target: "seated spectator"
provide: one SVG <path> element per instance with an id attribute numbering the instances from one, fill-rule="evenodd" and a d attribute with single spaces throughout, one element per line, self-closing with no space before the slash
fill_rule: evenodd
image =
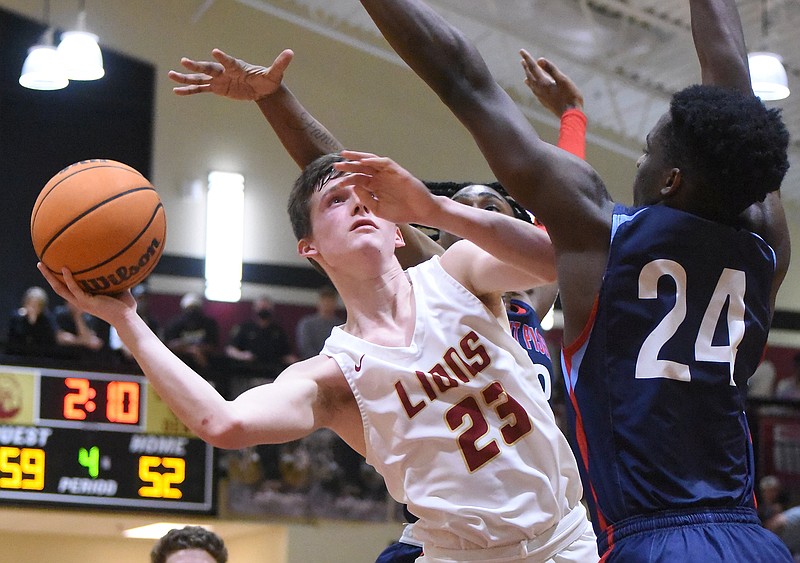
<path id="1" fill-rule="evenodd" d="M 18 355 L 30 355 L 35 356 L 52 354 L 57 342 L 69 338 L 59 330 L 54 316 L 48 307 L 48 295 L 42 287 L 34 286 L 27 289 L 23 295 L 20 308 L 13 312 L 9 321 L 6 350 L 9 354 Z"/>
<path id="2" fill-rule="evenodd" d="M 172 529 L 157 542 L 151 552 L 151 563 L 226 563 L 228 559 L 228 553 L 223 541 L 217 534 L 200 526 L 186 526 L 181 529 Z"/>
<path id="3" fill-rule="evenodd" d="M 775 397 L 779 399 L 792 400 L 800 400 L 800 352 L 794 356 L 792 374 L 779 380 L 775 389 Z"/>
<path id="4" fill-rule="evenodd" d="M 181 314 L 166 327 L 164 334 L 164 340 L 168 348 L 197 372 L 207 378 L 211 375 L 209 367 L 212 357 L 217 354 L 219 346 L 219 329 L 217 321 L 203 312 L 204 299 L 198 293 L 186 293 L 181 300 Z"/>
<path id="5" fill-rule="evenodd" d="M 316 356 L 322 349 L 326 340 L 330 335 L 333 327 L 343 324 L 344 320 L 337 314 L 338 300 L 338 294 L 332 286 L 325 286 L 319 291 L 316 312 L 302 318 L 297 325 L 296 334 L 296 343 L 298 354 L 301 360 Z"/>
<path id="6" fill-rule="evenodd" d="M 233 327 L 225 353 L 235 364 L 235 371 L 243 375 L 273 379 L 286 367 L 297 360 L 293 353 L 286 332 L 275 320 L 273 303 L 268 297 L 260 297 L 252 303 L 253 318 Z"/>
<path id="7" fill-rule="evenodd" d="M 62 334 L 59 344 L 68 347 L 74 351 L 74 355 L 81 359 L 96 359 L 101 358 L 101 353 L 106 343 L 109 326 L 98 319 L 82 312 L 70 303 L 66 302 L 54 309 L 56 323 Z M 106 339 L 100 338 L 98 332 L 106 334 Z"/>

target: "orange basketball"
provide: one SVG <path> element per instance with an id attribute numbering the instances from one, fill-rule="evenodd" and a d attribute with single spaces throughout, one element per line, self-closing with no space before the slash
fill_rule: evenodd
<path id="1" fill-rule="evenodd" d="M 31 235 L 34 248 L 40 261 L 61 278 L 61 267 L 68 267 L 83 290 L 96 294 L 114 294 L 140 283 L 153 269 L 161 256 L 165 244 L 166 220 L 163 206 L 155 189 L 147 179 L 130 166 L 111 160 L 94 159 L 77 162 L 61 170 L 47 182 L 36 201 L 31 215 Z"/>

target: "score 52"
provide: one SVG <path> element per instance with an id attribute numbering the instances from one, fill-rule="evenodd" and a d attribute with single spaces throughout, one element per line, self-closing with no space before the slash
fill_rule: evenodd
<path id="1" fill-rule="evenodd" d="M 185 482 L 185 462 L 184 458 L 148 456 L 140 456 L 139 461 L 139 479 L 151 485 L 139 487 L 138 494 L 143 497 L 152 498 L 179 499 L 183 496 L 181 490 L 172 486 Z M 167 471 L 161 472 L 155 470 L 160 466 Z"/>

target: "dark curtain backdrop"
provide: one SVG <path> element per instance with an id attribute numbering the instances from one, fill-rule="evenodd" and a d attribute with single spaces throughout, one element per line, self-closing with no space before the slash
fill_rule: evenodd
<path id="1" fill-rule="evenodd" d="M 110 50 L 100 41 L 106 73 L 100 80 L 88 82 L 71 81 L 65 89 L 54 91 L 29 90 L 19 85 L 18 78 L 29 47 L 37 43 L 45 29 L 45 25 L 0 8 L 0 155 L 0 241 L 0 343 L 6 340 L 8 315 L 19 305 L 21 294 L 32 285 L 47 285 L 35 267 L 36 259 L 30 239 L 30 214 L 38 193 L 52 175 L 68 164 L 90 158 L 107 158 L 125 162 L 149 178 L 151 173 L 155 71 L 153 65 Z M 60 300 L 51 292 L 51 306 Z M 55 41 L 60 39 L 60 30 L 56 30 Z"/>

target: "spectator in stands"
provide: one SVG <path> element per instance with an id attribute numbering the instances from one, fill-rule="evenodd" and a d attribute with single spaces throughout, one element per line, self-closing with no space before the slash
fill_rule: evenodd
<path id="1" fill-rule="evenodd" d="M 758 514 L 761 521 L 764 526 L 770 529 L 775 526 L 777 522 L 776 518 L 783 512 L 788 504 L 788 500 L 787 495 L 779 479 L 774 475 L 768 475 L 760 478 L 757 498 L 758 504 Z"/>
<path id="2" fill-rule="evenodd" d="M 326 339 L 330 336 L 333 327 L 343 324 L 343 319 L 337 314 L 338 300 L 338 294 L 332 286 L 324 286 L 318 293 L 316 312 L 303 317 L 298 323 L 296 331 L 296 343 L 298 354 L 301 360 L 316 356 L 322 349 Z"/>
<path id="3" fill-rule="evenodd" d="M 157 542 L 151 552 L 151 563 L 226 563 L 228 559 L 228 553 L 223 541 L 217 534 L 200 526 L 186 526 L 181 529 L 172 529 Z"/>
<path id="4" fill-rule="evenodd" d="M 285 367 L 297 361 L 285 330 L 275 319 L 273 302 L 266 295 L 254 300 L 252 307 L 252 318 L 232 328 L 228 346 L 224 349 L 227 356 L 236 363 L 236 371 L 255 377 L 274 379 Z"/>
<path id="5" fill-rule="evenodd" d="M 779 399 L 794 400 L 800 400 L 800 351 L 794 356 L 792 374 L 779 380 L 776 386 L 775 393 L 775 397 Z"/>
<path id="6" fill-rule="evenodd" d="M 81 311 L 67 301 L 53 309 L 58 329 L 67 334 L 62 337 L 60 344 L 67 347 L 74 352 L 74 356 L 80 359 L 102 359 L 102 351 L 106 344 L 109 326 L 98 319 Z M 105 339 L 99 335 L 104 333 Z"/>
<path id="7" fill-rule="evenodd" d="M 57 343 L 68 338 L 59 331 L 54 316 L 48 307 L 48 295 L 42 287 L 34 286 L 27 289 L 23 295 L 21 302 L 21 307 L 13 312 L 9 321 L 6 350 L 9 354 L 18 355 L 46 355 L 52 353 Z"/>
<path id="8" fill-rule="evenodd" d="M 204 301 L 201 295 L 194 293 L 186 293 L 181 300 L 181 314 L 169 324 L 164 333 L 164 340 L 167 346 L 180 358 L 196 371 L 208 379 L 211 375 L 210 364 L 213 357 L 219 352 L 219 327 L 217 321 L 204 313 L 203 308 Z"/>

